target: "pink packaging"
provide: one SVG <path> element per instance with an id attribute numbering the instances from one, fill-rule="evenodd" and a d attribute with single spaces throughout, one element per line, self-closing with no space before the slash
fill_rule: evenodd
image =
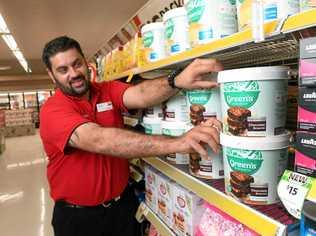
<path id="1" fill-rule="evenodd" d="M 206 209 L 204 213 L 196 230 L 195 236 L 206 236 L 214 235 L 237 236 L 258 236 L 258 234 L 230 216 L 209 203 L 205 203 L 205 207 Z"/>

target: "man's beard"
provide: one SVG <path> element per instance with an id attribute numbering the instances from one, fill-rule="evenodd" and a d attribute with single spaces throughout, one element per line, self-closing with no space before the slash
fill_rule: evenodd
<path id="1" fill-rule="evenodd" d="M 89 91 L 90 87 L 90 81 L 86 79 L 83 75 L 81 75 L 74 78 L 72 78 L 69 84 L 69 87 L 62 84 L 55 78 L 56 86 L 61 89 L 61 91 L 65 94 L 72 96 L 80 97 L 84 95 Z M 73 82 L 77 81 L 80 80 L 84 83 L 83 84 L 80 88 L 74 88 L 72 85 Z"/>

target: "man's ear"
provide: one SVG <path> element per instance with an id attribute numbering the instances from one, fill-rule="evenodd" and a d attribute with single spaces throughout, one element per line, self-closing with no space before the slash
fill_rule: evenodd
<path id="1" fill-rule="evenodd" d="M 49 76 L 52 80 L 55 85 L 56 83 L 56 81 L 54 76 L 51 70 L 47 68 L 48 69 L 46 69 Z"/>

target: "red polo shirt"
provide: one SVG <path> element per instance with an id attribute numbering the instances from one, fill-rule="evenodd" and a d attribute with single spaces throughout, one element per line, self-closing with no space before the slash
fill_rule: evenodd
<path id="1" fill-rule="evenodd" d="M 82 124 L 88 122 L 93 122 L 105 127 L 112 127 L 123 128 L 123 121 L 121 112 L 126 110 L 123 103 L 123 95 L 125 91 L 129 86 L 123 83 L 116 81 L 96 84 L 92 84 L 91 89 L 91 101 L 87 100 L 65 95 L 58 89 L 53 97 L 49 98 L 41 109 L 40 116 L 40 133 L 44 147 L 49 160 L 47 168 L 47 175 L 52 198 L 56 201 L 61 199 L 73 204 L 82 205 L 97 205 L 114 198 L 120 195 L 128 183 L 129 173 L 128 161 L 125 159 L 92 153 L 77 149 L 67 146 L 68 141 L 76 128 Z"/>

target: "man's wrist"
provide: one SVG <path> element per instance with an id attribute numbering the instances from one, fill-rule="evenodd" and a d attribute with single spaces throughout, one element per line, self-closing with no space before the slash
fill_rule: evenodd
<path id="1" fill-rule="evenodd" d="M 168 83 L 171 88 L 176 89 L 182 89 L 176 85 L 176 79 L 178 75 L 182 72 L 182 69 L 177 69 L 173 71 L 167 76 Z"/>

